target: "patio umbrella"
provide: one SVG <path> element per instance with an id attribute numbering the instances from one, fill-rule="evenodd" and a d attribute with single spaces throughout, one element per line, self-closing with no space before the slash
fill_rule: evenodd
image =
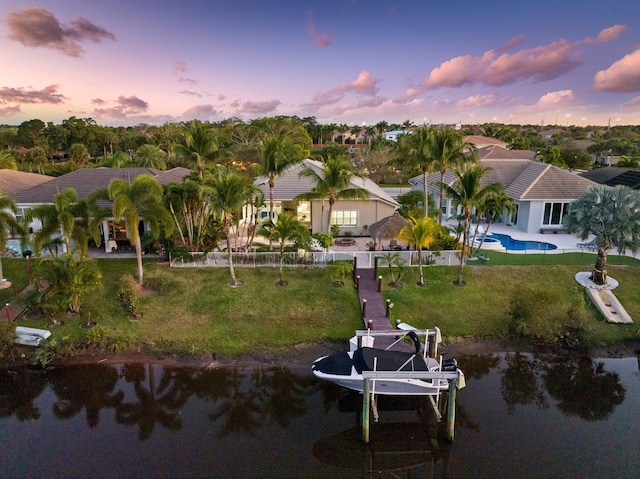
<path id="1" fill-rule="evenodd" d="M 395 239 L 405 225 L 411 224 L 408 220 L 403 217 L 396 211 L 393 215 L 385 218 L 369 226 L 368 232 L 374 239 L 387 240 Z"/>

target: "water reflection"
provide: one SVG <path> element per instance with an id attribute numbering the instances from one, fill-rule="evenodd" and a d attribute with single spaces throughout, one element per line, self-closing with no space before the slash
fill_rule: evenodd
<path id="1" fill-rule="evenodd" d="M 287 368 L 185 368 L 143 364 L 66 366 L 37 373 L 24 370 L 0 371 L 0 427 L 15 439 L 0 449 L 0 458 L 15 476 L 39 476 L 36 464 L 19 458 L 32 453 L 34 437 L 68 433 L 69 449 L 84 447 L 83 441 L 97 438 L 95 457 L 104 460 L 104 441 L 111 439 L 114 461 L 123 461 L 129 449 L 146 448 L 149 462 L 158 461 L 156 468 L 135 470 L 139 458 L 131 458 L 126 475 L 143 477 L 186 475 L 182 469 L 167 470 L 167 461 L 185 464 L 175 446 L 188 442 L 197 453 L 189 458 L 193 476 L 216 474 L 226 477 L 283 477 L 351 477 L 347 471 L 355 469 L 367 474 L 384 471 L 396 476 L 421 477 L 425 468 L 433 477 L 457 477 L 473 471 L 473 454 L 502 457 L 506 451 L 492 449 L 527 416 L 531 416 L 529 435 L 518 433 L 516 452 L 537 447 L 539 437 L 535 423 L 566 418 L 562 430 L 553 430 L 554 434 L 579 434 L 586 426 L 609 420 L 629 395 L 633 406 L 638 402 L 637 372 L 631 393 L 608 363 L 583 357 L 511 353 L 502 355 L 480 355 L 457 358 L 467 378 L 467 388 L 460 392 L 456 418 L 456 442 L 452 445 L 441 442 L 430 406 L 426 400 L 386 398 L 380 400 L 381 420 L 371 428 L 371 444 L 365 445 L 360 441 L 362 396 L 350 393 L 332 383 L 318 382 L 308 370 L 300 371 Z M 275 457 L 297 457 L 285 469 Z M 76 463 L 70 463 L 67 475 L 81 474 Z M 45 468 L 50 457 L 43 454 L 38 463 Z M 259 463 L 261 471 L 241 469 Z M 594 444 L 601 448 L 600 439 L 594 436 Z M 69 424 L 67 432 L 62 423 Z"/>

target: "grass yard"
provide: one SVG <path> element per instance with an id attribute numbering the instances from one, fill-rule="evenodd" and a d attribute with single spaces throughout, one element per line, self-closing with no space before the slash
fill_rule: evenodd
<path id="1" fill-rule="evenodd" d="M 345 287 L 333 287 L 328 269 L 287 269 L 284 277 L 289 283 L 287 287 L 277 287 L 278 268 L 237 268 L 237 276 L 245 284 L 234 289 L 229 286 L 229 271 L 224 268 L 172 268 L 147 260 L 145 264 L 145 278 L 163 277 L 176 287 L 174 292 L 145 291 L 140 300 L 141 320 L 130 321 L 117 297 L 120 276 L 136 273 L 135 259 L 102 259 L 98 262 L 103 276 L 103 287 L 85 300 L 81 315 L 72 317 L 60 312 L 58 316 L 66 324 L 52 330 L 56 352 L 62 354 L 80 351 L 88 344 L 94 344 L 118 351 L 132 349 L 158 353 L 218 354 L 224 356 L 283 353 L 298 344 L 331 340 L 345 340 L 361 327 L 360 308 L 356 290 L 349 281 Z M 568 324 L 580 323 L 587 333 L 591 345 L 597 346 L 637 337 L 638 325 L 611 325 L 603 320 L 574 279 L 576 272 L 592 270 L 590 259 L 582 265 L 537 265 L 513 266 L 492 264 L 465 268 L 466 287 L 457 287 L 452 284 L 458 273 L 458 267 L 424 267 L 426 286 L 417 287 L 418 269 L 410 269 L 403 278 L 404 288 L 396 289 L 386 286 L 389 280 L 387 268 L 381 268 L 379 273 L 383 276 L 383 298 L 395 303 L 391 315 L 393 321 L 399 319 L 420 328 L 439 326 L 448 341 L 454 338 L 480 339 L 484 338 L 507 339 L 510 335 L 510 306 L 513 298 L 527 298 L 534 317 L 530 321 L 534 337 L 552 337 Z M 629 266 L 611 266 L 608 273 L 621 283 L 614 293 L 634 319 L 640 320 L 640 266 L 636 263 Z M 3 259 L 4 276 L 15 282 L 19 291 L 28 285 L 26 261 L 22 259 Z M 48 318 L 30 319 L 23 315 L 15 324 L 48 329 Z M 12 289 L 0 290 L 0 301 L 9 302 L 13 297 Z M 98 322 L 92 330 L 80 327 L 88 320 Z"/>

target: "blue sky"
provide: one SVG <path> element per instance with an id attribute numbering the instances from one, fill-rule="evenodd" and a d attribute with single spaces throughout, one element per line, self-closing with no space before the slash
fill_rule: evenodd
<path id="1" fill-rule="evenodd" d="M 0 80 L 0 123 L 15 124 L 35 118 L 56 123 L 71 116 L 91 118 L 103 125 L 157 124 L 194 119 L 215 121 L 234 116 L 246 119 L 276 115 L 315 116 L 321 123 L 373 124 L 379 121 L 426 123 L 483 123 L 487 122 L 576 125 L 640 124 L 640 2 L 633 0 L 617 1 L 443 1 L 330 0 L 228 1 L 66 0 L 30 2 L 4 0 L 0 9 L 0 44 L 4 63 Z"/>

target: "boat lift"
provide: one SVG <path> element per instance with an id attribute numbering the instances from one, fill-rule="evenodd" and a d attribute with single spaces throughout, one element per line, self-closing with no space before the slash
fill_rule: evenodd
<path id="1" fill-rule="evenodd" d="M 442 380 L 448 381 L 447 434 L 449 441 L 454 441 L 455 413 L 455 402 L 457 389 L 462 389 L 465 385 L 464 374 L 458 369 L 451 371 L 442 371 L 442 356 L 439 370 L 433 371 L 375 371 L 362 371 L 363 383 L 362 438 L 363 442 L 368 443 L 370 434 L 370 409 L 374 414 L 374 421 L 378 420 L 377 408 L 375 398 L 375 381 L 381 379 L 401 379 Z M 419 330 L 400 322 L 397 329 L 388 331 L 364 330 L 358 330 L 355 337 L 356 343 L 361 346 L 364 342 L 368 347 L 378 337 L 397 337 L 387 349 L 404 340 L 411 332 L 420 337 L 426 337 L 426 344 L 422 344 L 423 354 L 435 359 L 437 355 L 437 347 L 441 339 L 439 328 Z M 440 390 L 434 398 L 430 394 L 429 398 L 439 423 L 442 418 L 439 408 Z"/>

